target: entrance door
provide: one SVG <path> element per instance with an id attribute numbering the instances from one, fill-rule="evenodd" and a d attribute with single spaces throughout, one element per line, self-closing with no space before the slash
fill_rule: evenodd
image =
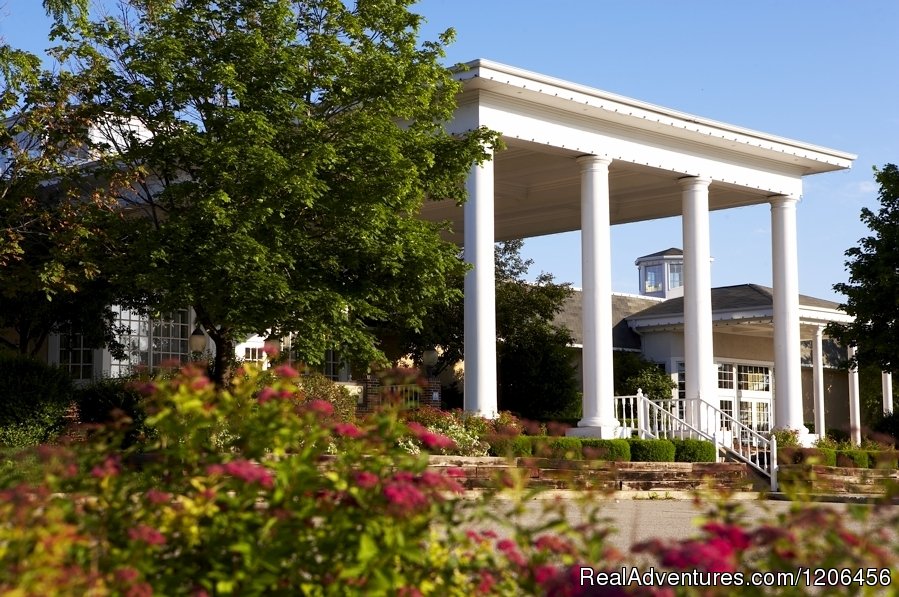
<path id="1" fill-rule="evenodd" d="M 770 431 L 772 397 L 770 368 L 766 366 L 752 365 L 738 365 L 736 369 L 737 377 L 736 397 L 740 407 L 740 422 L 758 432 L 765 432 Z"/>

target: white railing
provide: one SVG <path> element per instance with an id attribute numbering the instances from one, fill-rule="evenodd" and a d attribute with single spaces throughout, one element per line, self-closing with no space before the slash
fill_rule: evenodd
<path id="1" fill-rule="evenodd" d="M 749 465 L 770 479 L 772 491 L 777 491 L 777 453 L 776 438 L 767 437 L 712 405 L 701 400 L 672 399 L 652 400 L 642 394 L 642 390 L 638 390 L 637 396 L 615 396 L 615 414 L 622 428 L 636 432 L 640 438 L 657 438 L 700 439 L 711 441 L 727 454 Z"/>
<path id="2" fill-rule="evenodd" d="M 384 397 L 386 397 L 395 404 L 400 404 L 408 408 L 418 408 L 421 403 L 422 389 L 420 385 L 416 384 L 404 384 L 400 385 L 383 385 L 378 387 L 378 392 Z"/>

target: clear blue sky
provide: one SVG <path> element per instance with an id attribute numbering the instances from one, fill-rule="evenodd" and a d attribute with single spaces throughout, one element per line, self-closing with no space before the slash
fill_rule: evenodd
<path id="1" fill-rule="evenodd" d="M 846 279 L 843 252 L 868 232 L 858 219 L 860 208 L 877 206 L 871 167 L 899 161 L 899 0 L 834 1 L 828 0 L 645 0 L 641 2 L 594 0 L 422 0 L 415 9 L 428 19 L 422 36 L 431 39 L 450 26 L 457 31 L 457 40 L 448 50 L 448 64 L 486 58 L 713 119 L 857 154 L 858 158 L 852 171 L 807 177 L 799 211 L 800 291 L 805 294 L 839 301 L 831 286 Z M 770 214 L 765 205 L 711 213 L 712 282 L 717 286 L 744 283 L 771 284 Z M 613 286 L 620 292 L 637 292 L 635 257 L 682 244 L 680 217 L 614 227 L 612 232 Z M 581 284 L 578 232 L 527 240 L 524 252 L 536 261 L 535 269 L 553 273 L 558 280 Z M 0 21 L 0 32 L 10 43 L 37 51 L 46 46 L 46 21 L 41 17 L 40 0 L 7 0 Z"/>

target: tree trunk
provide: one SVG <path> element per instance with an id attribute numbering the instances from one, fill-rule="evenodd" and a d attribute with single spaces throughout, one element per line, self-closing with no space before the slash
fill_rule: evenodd
<path id="1" fill-rule="evenodd" d="M 213 364 L 212 373 L 212 380 L 219 389 L 227 387 L 230 383 L 234 368 L 235 360 L 235 342 L 226 334 L 215 332 L 217 333 L 209 333 L 215 344 L 216 352 Z"/>
<path id="2" fill-rule="evenodd" d="M 223 326 L 216 326 L 209 314 L 202 305 L 198 304 L 192 306 L 198 320 L 215 344 L 215 355 L 211 369 L 211 379 L 219 389 L 227 387 L 230 383 L 234 368 L 235 360 L 235 345 L 230 328 Z"/>

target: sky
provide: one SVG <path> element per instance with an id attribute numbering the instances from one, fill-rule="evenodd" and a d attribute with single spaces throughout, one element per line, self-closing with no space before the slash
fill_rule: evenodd
<path id="1" fill-rule="evenodd" d="M 798 210 L 800 293 L 840 302 L 833 284 L 847 281 L 844 252 L 870 231 L 859 221 L 861 207 L 878 207 L 872 167 L 899 162 L 899 34 L 899 0 L 616 0 L 423 0 L 412 9 L 426 18 L 421 38 L 434 39 L 447 28 L 456 30 L 456 40 L 447 50 L 447 65 L 485 58 L 696 115 L 859 155 L 851 171 L 807 176 Z M 770 211 L 766 204 L 710 213 L 713 286 L 749 283 L 772 285 Z M 636 257 L 683 244 L 680 217 L 612 226 L 612 274 L 614 291 L 637 293 Z M 579 232 L 527 239 L 523 253 L 534 261 L 532 278 L 542 270 L 553 274 L 557 281 L 581 285 Z M 13 45 L 40 52 L 48 43 L 39 0 L 5 0 L 0 11 L 0 34 Z"/>

